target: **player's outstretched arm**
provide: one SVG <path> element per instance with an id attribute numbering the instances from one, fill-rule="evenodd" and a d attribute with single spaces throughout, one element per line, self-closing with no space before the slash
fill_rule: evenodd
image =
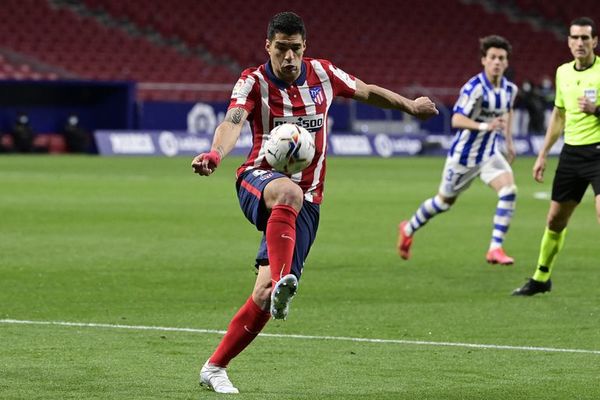
<path id="1" fill-rule="evenodd" d="M 458 113 L 454 113 L 452 117 L 451 122 L 452 128 L 461 129 L 465 129 L 485 131 L 500 131 L 504 132 L 506 128 L 506 119 L 504 116 L 495 118 L 489 122 L 478 122 L 462 114 Z"/>
<path id="2" fill-rule="evenodd" d="M 191 164 L 194 172 L 202 176 L 207 176 L 213 173 L 220 163 L 223 157 L 229 153 L 235 145 L 240 135 L 242 127 L 248 116 L 247 111 L 240 107 L 230 108 L 226 114 L 222 123 L 216 128 L 210 153 L 202 153 L 194 157 Z"/>
<path id="3" fill-rule="evenodd" d="M 439 113 L 434 103 L 428 97 L 420 97 L 414 100 L 407 99 L 399 94 L 379 86 L 365 83 L 359 79 L 356 79 L 356 90 L 354 99 L 370 105 L 382 108 L 386 108 L 397 109 L 412 115 L 420 119 L 425 120 Z"/>
<path id="4" fill-rule="evenodd" d="M 555 107 L 554 106 L 543 144 L 539 152 L 532 171 L 533 177 L 537 182 L 542 182 L 546 164 L 546 159 L 552 147 L 556 142 L 564 130 L 565 122 L 565 110 Z"/>

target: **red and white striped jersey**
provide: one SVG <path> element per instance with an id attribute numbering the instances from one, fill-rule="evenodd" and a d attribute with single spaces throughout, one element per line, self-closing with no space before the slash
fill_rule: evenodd
<path id="1" fill-rule="evenodd" d="M 253 142 L 251 150 L 246 160 L 237 171 L 238 176 L 245 171 L 256 168 L 271 169 L 265 159 L 263 144 L 269 137 L 269 133 L 275 126 L 285 123 L 294 123 L 305 128 L 314 135 L 316 150 L 312 163 L 302 172 L 292 175 L 291 179 L 301 187 L 305 194 L 305 200 L 318 204 L 322 202 L 326 165 L 327 137 L 327 118 L 329 108 L 335 96 L 350 98 L 354 96 L 356 89 L 356 79 L 333 65 L 329 60 L 304 58 L 302 63 L 301 74 L 293 84 L 289 85 L 275 76 L 269 62 L 256 68 L 249 68 L 244 71 L 233 89 L 229 109 L 241 107 L 249 113 L 248 119 L 253 135 Z"/>

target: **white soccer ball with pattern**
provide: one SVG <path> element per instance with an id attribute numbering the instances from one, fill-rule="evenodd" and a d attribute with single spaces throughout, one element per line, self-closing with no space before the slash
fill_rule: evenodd
<path id="1" fill-rule="evenodd" d="M 313 135 L 305 129 L 295 124 L 289 123 L 285 123 L 274 128 L 270 133 L 270 138 L 264 143 L 265 159 L 273 169 L 284 174 L 292 175 L 301 171 L 308 167 L 312 161 L 315 153 L 315 145 Z"/>

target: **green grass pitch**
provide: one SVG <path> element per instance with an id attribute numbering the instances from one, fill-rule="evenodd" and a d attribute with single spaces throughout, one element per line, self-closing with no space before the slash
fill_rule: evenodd
<path id="1" fill-rule="evenodd" d="M 395 252 L 397 222 L 410 216 L 423 200 L 436 192 L 444 158 L 331 158 L 319 232 L 287 321 L 271 321 L 263 332 L 282 336 L 261 336 L 230 365 L 229 375 L 244 399 L 600 399 L 600 273 L 598 269 L 599 229 L 589 192 L 572 219 L 564 248 L 553 274 L 553 293 L 527 298 L 513 298 L 509 293 L 533 273 L 549 200 L 536 199 L 536 192 L 549 192 L 556 160 L 551 160 L 546 183 L 537 185 L 531 178 L 532 158 L 520 158 L 514 166 L 519 190 L 517 210 L 504 248 L 517 259 L 514 267 L 491 266 L 484 263 L 497 196 L 478 180 L 458 201 L 452 210 L 430 222 L 415 238 L 413 259 L 405 263 Z M 214 399 L 222 397 L 197 386 L 199 368 L 221 339 L 218 333 L 8 323 L 8 319 L 224 330 L 233 314 L 248 296 L 254 282 L 253 259 L 261 236 L 240 212 L 234 189 L 234 172 L 241 158 L 228 158 L 213 176 L 203 179 L 192 174 L 188 158 L 111 158 L 64 156 L 0 156 L 0 320 L 0 399 Z M 364 342 L 328 339 L 324 336 L 425 342 Z M 492 345 L 481 348 L 449 345 L 458 343 Z M 551 349 L 578 349 L 584 352 L 558 352 Z M 549 349 L 545 351 L 525 350 L 529 346 Z M 288 335 L 316 336 L 312 340 Z"/>

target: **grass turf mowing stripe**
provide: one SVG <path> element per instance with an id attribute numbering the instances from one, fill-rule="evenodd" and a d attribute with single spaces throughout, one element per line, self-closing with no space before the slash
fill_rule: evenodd
<path id="1" fill-rule="evenodd" d="M 419 345 L 428 346 L 463 347 L 468 348 L 502 350 L 515 350 L 544 352 L 577 353 L 600 355 L 600 350 L 555 348 L 549 347 L 501 345 L 464 343 L 456 342 L 440 342 L 413 340 L 385 339 L 330 336 L 304 335 L 296 334 L 278 334 L 260 333 L 261 337 L 288 338 L 310 340 L 325 340 L 393 344 Z M 82 327 L 116 329 L 143 330 L 159 331 L 182 332 L 206 334 L 218 334 L 223 335 L 227 331 L 206 329 L 150 326 L 112 324 L 56 321 L 39 321 L 4 319 L 0 319 L 1 324 L 44 325 L 50 325 L 72 327 Z"/>

